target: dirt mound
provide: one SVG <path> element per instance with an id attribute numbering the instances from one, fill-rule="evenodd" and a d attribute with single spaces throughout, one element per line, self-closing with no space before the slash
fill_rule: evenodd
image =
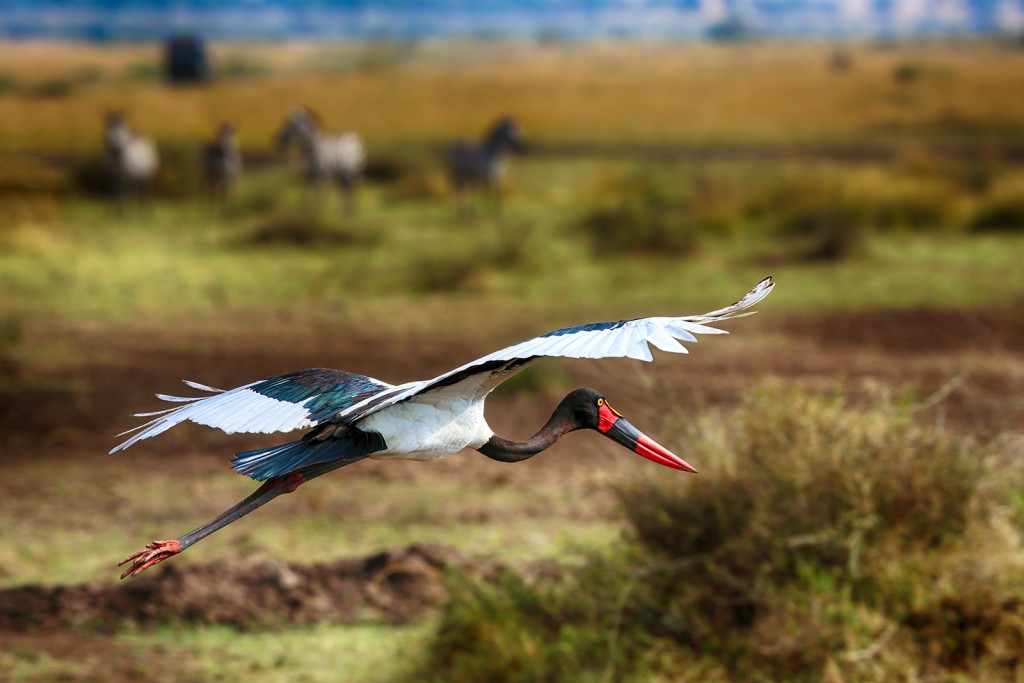
<path id="1" fill-rule="evenodd" d="M 834 312 L 811 316 L 792 317 L 786 324 L 787 330 L 802 337 L 815 340 L 822 345 L 846 348 L 875 348 L 894 353 L 940 353 L 964 350 L 981 351 L 1001 350 L 1024 354 L 1024 318 L 1017 308 L 1003 309 L 951 310 L 921 308 L 904 310 L 895 309 Z"/>
<path id="2" fill-rule="evenodd" d="M 175 622 L 230 625 L 241 629 L 285 624 L 342 623 L 376 620 L 397 624 L 419 617 L 445 597 L 441 573 L 450 567 L 473 571 L 480 569 L 449 549 L 413 546 L 364 558 L 315 565 L 265 564 L 247 567 L 216 565 L 180 569 L 173 563 L 152 575 L 113 586 L 80 585 L 51 587 L 32 585 L 0 591 L 0 631 L 29 632 L 49 632 L 68 627 L 83 627 L 96 631 L 108 631 L 127 624 L 146 626 Z"/>

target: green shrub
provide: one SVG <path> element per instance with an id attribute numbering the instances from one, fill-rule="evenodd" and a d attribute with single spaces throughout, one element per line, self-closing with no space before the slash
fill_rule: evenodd
<path id="1" fill-rule="evenodd" d="M 422 670 L 424 680 L 479 681 L 703 680 L 708 681 L 862 681 L 906 679 L 1019 680 L 1024 673 L 1024 602 L 1019 597 L 1024 578 L 1017 535 L 1023 526 L 1019 492 L 1024 466 L 1008 442 L 974 443 L 940 428 L 917 425 L 910 402 L 876 391 L 864 405 L 771 383 L 760 388 L 732 415 L 708 417 L 695 428 L 669 421 L 659 431 L 679 430 L 703 471 L 699 477 L 661 476 L 621 486 L 619 495 L 629 530 L 627 545 L 581 564 L 548 570 L 530 581 L 507 573 L 492 581 L 457 579 Z"/>
<path id="2" fill-rule="evenodd" d="M 149 83 L 159 82 L 163 79 L 164 73 L 160 64 L 156 62 L 146 61 L 131 65 L 128 70 L 127 75 L 130 80 L 135 81 Z"/>
<path id="3" fill-rule="evenodd" d="M 867 206 L 855 199 L 838 187 L 823 186 L 804 193 L 793 195 L 790 199 L 780 202 L 774 230 L 792 259 L 814 261 L 838 261 L 861 255 L 865 250 L 870 228 L 870 219 Z"/>
<path id="4" fill-rule="evenodd" d="M 407 62 L 415 52 L 415 44 L 411 42 L 380 40 L 368 44 L 356 60 L 355 67 L 358 71 L 373 72 L 393 70 Z"/>
<path id="5" fill-rule="evenodd" d="M 411 290 L 422 293 L 438 293 L 459 291 L 477 280 L 482 274 L 484 268 L 477 255 L 463 249 L 458 251 L 436 250 L 425 250 L 406 270 L 405 277 L 406 283 Z"/>
<path id="6" fill-rule="evenodd" d="M 399 202 L 431 202 L 449 199 L 452 194 L 447 180 L 439 170 L 424 170 L 419 172 L 405 173 L 390 185 L 385 194 L 390 201 Z"/>
<path id="7" fill-rule="evenodd" d="M 267 65 L 237 57 L 229 59 L 219 66 L 215 68 L 214 74 L 217 78 L 224 79 L 236 79 L 262 77 L 268 75 L 271 71 Z"/>
<path id="8" fill-rule="evenodd" d="M 64 99 L 69 97 L 76 91 L 78 83 L 71 79 L 63 78 L 52 78 L 28 85 L 24 89 L 24 93 L 29 97 L 35 99 Z"/>
<path id="9" fill-rule="evenodd" d="M 12 76 L 5 74 L 0 74 L 0 97 L 9 94 L 17 92 L 21 89 L 21 84 L 19 80 Z"/>
<path id="10" fill-rule="evenodd" d="M 164 199 L 177 200 L 194 198 L 200 195 L 202 178 L 200 167 L 199 146 L 192 144 L 177 144 L 157 143 L 160 160 L 160 169 L 152 191 L 153 196 Z"/>
<path id="11" fill-rule="evenodd" d="M 13 195 L 22 195 L 28 193 L 45 193 L 54 194 L 62 190 L 65 184 L 64 174 L 55 166 L 37 158 L 13 156 L 0 159 L 0 196 Z"/>
<path id="12" fill-rule="evenodd" d="M 240 241 L 243 246 L 276 247 L 284 246 L 301 247 L 344 245 L 355 243 L 358 237 L 351 231 L 325 221 L 317 211 L 284 211 L 276 214 L 262 222 Z"/>
<path id="13" fill-rule="evenodd" d="M 894 66 L 891 72 L 891 76 L 894 82 L 901 86 L 909 85 L 918 81 L 925 75 L 926 70 L 922 64 L 915 62 L 903 62 Z"/>
<path id="14" fill-rule="evenodd" d="M 157 143 L 160 164 L 158 174 L 145 191 L 149 197 L 171 200 L 182 200 L 200 196 L 201 184 L 198 149 L 195 145 L 173 145 Z M 69 169 L 65 187 L 73 193 L 100 198 L 113 197 L 114 181 L 108 159 L 104 152 L 96 152 L 76 157 Z"/>
<path id="15" fill-rule="evenodd" d="M 703 211 L 704 207 L 686 194 L 686 188 L 675 186 L 648 171 L 621 179 L 608 181 L 598 190 L 604 199 L 599 206 L 584 216 L 576 228 L 587 237 L 596 255 L 635 254 L 681 256 L 693 253 L 699 247 L 699 235 L 709 224 L 709 214 Z"/>
<path id="16" fill-rule="evenodd" d="M 426 293 L 453 292 L 465 289 L 471 285 L 480 285 L 489 274 L 520 269 L 528 266 L 535 257 L 533 231 L 528 226 L 487 220 L 465 226 L 473 232 L 457 236 L 450 235 L 437 239 L 426 238 L 411 251 L 412 257 L 400 270 L 403 281 L 399 284 L 415 292 Z"/>
<path id="17" fill-rule="evenodd" d="M 868 171 L 855 174 L 834 175 L 827 173 L 813 176 L 802 173 L 789 176 L 754 193 L 744 209 L 750 222 L 767 226 L 784 246 L 783 251 L 793 260 L 836 261 L 863 255 L 873 232 L 930 232 L 953 229 L 961 224 L 961 195 L 943 179 L 925 179 Z"/>
<path id="18" fill-rule="evenodd" d="M 67 187 L 73 193 L 91 197 L 111 197 L 113 190 L 113 180 L 106 156 L 102 153 L 95 153 L 80 156 L 75 158 L 68 171 Z"/>
<path id="19" fill-rule="evenodd" d="M 972 219 L 969 226 L 972 231 L 979 232 L 1013 232 L 1024 231 L 1024 188 L 1018 186 L 1005 188 L 982 202 Z"/>

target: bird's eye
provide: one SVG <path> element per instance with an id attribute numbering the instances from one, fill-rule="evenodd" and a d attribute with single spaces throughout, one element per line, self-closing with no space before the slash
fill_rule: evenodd
<path id="1" fill-rule="evenodd" d="M 596 402 L 596 405 L 599 407 L 603 406 L 605 402 L 603 398 L 598 398 Z"/>

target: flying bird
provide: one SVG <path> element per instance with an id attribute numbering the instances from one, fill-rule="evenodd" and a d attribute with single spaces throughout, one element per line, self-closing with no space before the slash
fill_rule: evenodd
<path id="1" fill-rule="evenodd" d="M 187 421 L 220 429 L 227 433 L 270 433 L 309 429 L 298 441 L 235 454 L 232 469 L 263 483 L 256 491 L 214 519 L 174 540 L 154 541 L 119 564 L 130 564 L 120 578 L 131 576 L 177 554 L 284 493 L 291 493 L 307 481 L 365 458 L 430 461 L 442 459 L 468 447 L 501 462 L 520 462 L 548 448 L 567 433 L 590 428 L 649 460 L 681 471 L 696 472 L 689 464 L 639 431 L 614 409 L 600 391 L 583 388 L 572 391 L 557 406 L 544 426 L 533 437 L 517 442 L 497 436 L 484 419 L 484 402 L 491 391 L 511 376 L 545 357 L 591 358 L 624 357 L 652 361 L 651 345 L 665 352 L 687 353 L 679 341 L 697 342 L 696 334 L 727 334 L 711 325 L 754 313 L 748 309 L 766 297 L 775 285 L 769 276 L 732 305 L 702 315 L 678 317 L 652 317 L 581 325 L 556 330 L 495 352 L 431 379 L 393 385 L 355 373 L 329 369 L 308 369 L 248 384 L 226 391 L 186 380 L 187 386 L 210 395 L 199 397 L 156 396 L 161 400 L 185 405 L 135 416 L 155 418 L 123 434 L 136 433 L 110 451 L 117 452 Z"/>

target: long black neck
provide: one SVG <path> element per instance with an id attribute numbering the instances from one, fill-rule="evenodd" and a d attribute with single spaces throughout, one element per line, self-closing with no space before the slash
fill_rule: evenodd
<path id="1" fill-rule="evenodd" d="M 582 426 L 575 417 L 567 396 L 555 410 L 547 422 L 535 435 L 523 441 L 511 441 L 495 434 L 477 450 L 491 459 L 512 463 L 527 459 L 548 448 L 566 434 L 581 428 Z"/>

